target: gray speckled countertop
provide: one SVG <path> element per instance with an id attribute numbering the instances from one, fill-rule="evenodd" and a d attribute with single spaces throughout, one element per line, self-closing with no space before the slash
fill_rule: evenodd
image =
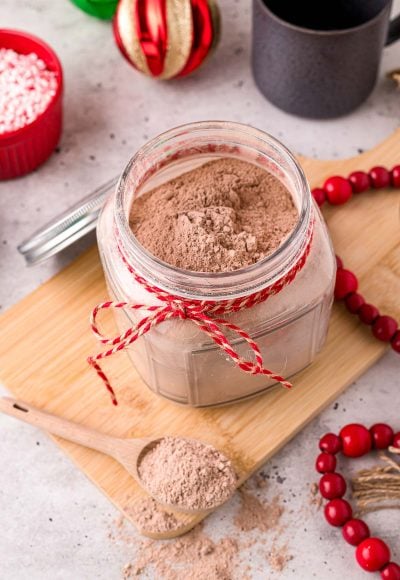
<path id="1" fill-rule="evenodd" d="M 221 45 L 213 58 L 194 76 L 184 80 L 160 84 L 136 74 L 121 57 L 114 45 L 109 24 L 87 17 L 66 0 L 2 0 L 0 7 L 0 26 L 23 29 L 38 34 L 55 48 L 62 60 L 66 76 L 65 129 L 59 150 L 44 167 L 26 178 L 0 184 L 0 309 L 4 310 L 35 288 L 75 256 L 84 244 L 34 269 L 26 269 L 16 250 L 16 245 L 39 225 L 76 201 L 92 188 L 120 172 L 133 152 L 149 138 L 174 125 L 195 120 L 222 118 L 249 123 L 274 134 L 294 150 L 307 155 L 328 158 L 354 155 L 380 141 L 399 125 L 400 95 L 384 77 L 386 71 L 400 67 L 400 43 L 385 50 L 379 85 L 365 104 L 349 117 L 333 121 L 318 122 L 299 119 L 286 115 L 267 103 L 255 88 L 249 69 L 250 8 L 247 0 L 220 0 L 224 29 Z M 110 541 L 109 535 L 118 514 L 111 504 L 70 462 L 43 433 L 0 415 L 0 427 L 2 435 L 0 481 L 0 578 L 7 580 L 90 579 L 119 580 L 124 565 L 133 559 L 139 539 L 131 544 Z M 343 543 L 337 530 L 328 527 L 314 506 L 310 506 L 310 483 L 316 480 L 313 465 L 318 437 L 326 430 L 338 430 L 345 422 L 358 421 L 368 424 L 383 420 L 399 427 L 399 359 L 390 352 L 266 465 L 264 471 L 270 476 L 269 485 L 261 494 L 267 499 L 280 492 L 286 505 L 279 545 L 286 545 L 293 558 L 281 573 L 272 572 L 265 560 L 265 551 L 273 540 L 272 533 L 254 534 L 259 541 L 247 552 L 254 579 L 282 578 L 334 580 L 367 577 L 354 564 L 353 550 Z M 369 516 L 370 525 L 391 544 L 399 562 L 400 519 L 397 512 L 389 511 Z M 207 520 L 206 531 L 215 539 L 229 532 L 238 503 L 236 498 Z M 395 0 L 395 7 L 400 10 L 400 0 Z M 150 571 L 147 578 L 158 578 Z"/>

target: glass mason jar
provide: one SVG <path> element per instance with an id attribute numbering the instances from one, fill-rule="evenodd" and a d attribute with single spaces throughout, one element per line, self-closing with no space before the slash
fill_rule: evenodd
<path id="1" fill-rule="evenodd" d="M 250 295 L 269 286 L 281 278 L 297 263 L 311 239 L 311 248 L 305 264 L 293 281 L 279 292 L 259 304 L 223 317 L 245 330 L 258 344 L 264 360 L 264 367 L 287 378 L 303 369 L 312 362 L 325 341 L 332 302 L 336 263 L 329 236 L 321 214 L 314 203 L 304 174 L 294 157 L 282 144 L 268 134 L 245 125 L 227 122 L 199 122 L 172 129 L 149 142 L 132 157 L 121 177 L 115 192 L 108 200 L 99 219 L 97 233 L 101 258 L 111 299 L 147 305 L 162 304 L 158 299 L 135 280 L 122 259 L 121 254 L 141 277 L 170 294 L 192 300 L 212 300 L 216 302 Z M 294 230 L 274 253 L 254 264 L 236 271 L 219 273 L 202 273 L 180 269 L 163 262 L 148 252 L 136 239 L 129 226 L 129 216 L 133 198 L 204 163 L 222 157 L 231 157 L 257 164 L 279 178 L 289 190 L 298 209 L 299 217 Z M 246 373 L 191 320 L 175 318 L 158 324 L 128 347 L 127 351 L 140 376 L 155 394 L 185 405 L 200 406 L 223 404 L 260 394 L 278 383 L 263 375 Z M 127 309 L 116 311 L 117 323 L 121 333 L 138 323 L 147 313 Z M 236 335 L 229 335 L 233 348 L 244 358 L 251 359 L 253 354 L 247 343 Z"/>

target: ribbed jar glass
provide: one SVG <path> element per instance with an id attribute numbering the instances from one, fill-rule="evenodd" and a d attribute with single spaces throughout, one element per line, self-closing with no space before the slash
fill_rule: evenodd
<path id="1" fill-rule="evenodd" d="M 225 317 L 248 333 L 260 347 L 265 367 L 288 378 L 309 365 L 324 344 L 332 302 L 336 263 L 327 229 L 319 211 L 313 202 L 304 174 L 294 157 L 282 144 L 268 134 L 245 125 L 227 122 L 201 122 L 178 127 L 150 141 L 131 159 L 122 175 L 114 195 L 109 198 L 100 216 L 97 232 L 101 258 L 111 299 L 150 305 L 160 303 L 156 297 L 145 290 L 129 272 L 121 257 L 121 251 L 134 270 L 152 285 L 186 299 L 220 301 L 250 295 L 269 286 L 281 278 L 299 261 L 311 239 L 311 249 L 305 264 L 292 283 L 284 287 L 279 293 L 256 305 Z M 248 267 L 231 272 L 217 273 L 194 272 L 173 267 L 150 254 L 136 239 L 129 226 L 129 215 L 134 197 L 209 161 L 227 156 L 256 164 L 279 178 L 289 190 L 299 213 L 299 219 L 293 231 L 273 254 Z M 145 383 L 158 395 L 185 405 L 204 406 L 229 403 L 262 393 L 276 384 L 265 376 L 245 373 L 202 331 L 192 321 L 175 318 L 161 323 L 128 347 L 128 354 Z M 121 333 L 136 324 L 144 315 L 141 311 L 119 310 L 116 315 Z M 230 339 L 236 351 L 247 360 L 252 354 L 246 341 L 230 335 Z"/>

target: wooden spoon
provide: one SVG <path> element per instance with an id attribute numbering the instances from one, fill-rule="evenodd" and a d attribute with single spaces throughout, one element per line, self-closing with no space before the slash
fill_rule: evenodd
<path id="1" fill-rule="evenodd" d="M 106 454 L 112 457 L 119 462 L 147 493 L 164 506 L 179 511 L 183 511 L 187 513 L 197 513 L 205 510 L 191 509 L 181 504 L 167 504 L 149 491 L 140 478 L 138 467 L 141 458 L 148 450 L 159 442 L 162 438 L 153 439 L 149 438 L 132 438 L 126 439 L 111 437 L 95 430 L 40 410 L 28 404 L 9 397 L 1 397 L 0 402 L 0 411 L 32 425 L 39 427 L 53 434 L 73 442 Z M 224 502 L 219 502 L 212 506 L 207 506 L 207 510 L 218 506 Z"/>

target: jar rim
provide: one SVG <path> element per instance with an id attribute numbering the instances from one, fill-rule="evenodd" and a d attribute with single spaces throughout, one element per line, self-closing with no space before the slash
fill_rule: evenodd
<path id="1" fill-rule="evenodd" d="M 133 257 L 135 270 L 148 281 L 156 286 L 173 294 L 192 299 L 208 299 L 217 300 L 230 299 L 250 294 L 272 284 L 284 275 L 302 254 L 309 240 L 306 235 L 310 230 L 312 208 L 311 193 L 303 170 L 290 150 L 277 139 L 268 133 L 242 123 L 217 121 L 202 121 L 180 125 L 157 136 L 145 144 L 132 156 L 118 181 L 114 209 L 114 221 L 123 247 L 125 258 L 129 261 Z M 298 219 L 292 231 L 276 250 L 257 262 L 237 270 L 225 272 L 202 272 L 188 270 L 171 265 L 149 252 L 137 239 L 129 225 L 129 208 L 127 208 L 128 183 L 133 166 L 155 150 L 180 137 L 195 136 L 208 131 L 221 134 L 221 139 L 226 140 L 227 135 L 240 140 L 240 136 L 253 139 L 260 148 L 256 151 L 267 158 L 267 153 L 262 151 L 262 146 L 270 146 L 280 154 L 288 165 L 301 193 L 301 202 Z M 285 264 L 278 265 L 284 253 L 295 254 L 288 257 Z M 266 270 L 270 270 L 270 276 L 266 275 Z"/>

